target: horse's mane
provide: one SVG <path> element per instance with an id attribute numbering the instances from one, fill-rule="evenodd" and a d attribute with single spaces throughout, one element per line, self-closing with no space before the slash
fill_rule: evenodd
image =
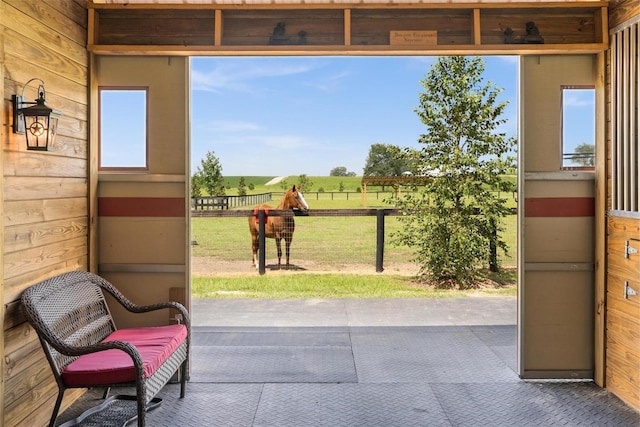
<path id="1" fill-rule="evenodd" d="M 294 184 L 294 186 L 286 192 L 276 209 L 280 209 L 283 210 L 287 209 L 291 209 L 294 204 L 291 199 L 294 197 L 294 192 L 297 191 Z"/>

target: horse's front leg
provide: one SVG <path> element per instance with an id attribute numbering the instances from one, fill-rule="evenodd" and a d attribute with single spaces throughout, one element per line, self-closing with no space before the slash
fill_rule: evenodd
<path id="1" fill-rule="evenodd" d="M 259 242 L 258 241 L 258 235 L 253 233 L 251 233 L 252 241 L 252 265 L 257 269 L 259 268 L 257 256 Z"/>
<path id="2" fill-rule="evenodd" d="M 277 268 L 280 269 L 281 269 L 281 259 L 282 255 L 281 242 L 281 237 L 275 239 L 276 243 L 277 253 L 278 261 Z"/>
<path id="3" fill-rule="evenodd" d="M 292 242 L 292 238 L 285 238 L 285 244 L 286 258 L 286 262 L 285 269 L 287 269 L 288 270 L 290 266 L 290 247 Z"/>

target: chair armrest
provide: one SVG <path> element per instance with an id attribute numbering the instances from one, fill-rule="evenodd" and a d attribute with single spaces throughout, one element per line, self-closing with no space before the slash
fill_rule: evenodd
<path id="1" fill-rule="evenodd" d="M 103 351 L 113 349 L 118 349 L 128 354 L 132 359 L 137 370 L 142 369 L 143 363 L 141 356 L 135 346 L 127 342 L 121 341 L 109 341 L 93 345 L 79 346 L 75 346 L 66 344 L 57 339 L 47 340 L 48 344 L 61 354 L 68 356 L 76 357 L 84 355 Z"/>
<path id="2" fill-rule="evenodd" d="M 179 311 L 182 316 L 184 323 L 188 330 L 190 329 L 190 321 L 188 312 L 185 307 L 181 304 L 177 302 L 172 301 L 170 302 L 166 302 L 143 306 L 141 306 L 131 303 L 130 307 L 124 306 L 130 311 L 136 313 L 142 313 L 154 311 L 164 309 L 175 309 Z"/>
<path id="3" fill-rule="evenodd" d="M 183 318 L 183 321 L 188 330 L 190 330 L 190 321 L 188 312 L 184 306 L 180 303 L 173 301 L 141 306 L 134 303 L 127 298 L 116 288 L 112 284 L 100 277 L 96 276 L 98 280 L 97 284 L 102 287 L 104 291 L 108 292 L 112 297 L 128 311 L 134 313 L 142 313 L 164 309 L 175 309 L 179 311 Z"/>

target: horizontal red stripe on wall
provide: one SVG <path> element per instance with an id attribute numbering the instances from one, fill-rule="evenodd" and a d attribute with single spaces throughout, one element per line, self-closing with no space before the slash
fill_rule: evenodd
<path id="1" fill-rule="evenodd" d="M 564 198 L 525 198 L 525 217 L 591 217 L 595 215 L 595 197 L 568 197 Z"/>
<path id="2" fill-rule="evenodd" d="M 98 216 L 125 217 L 185 217 L 185 198 L 162 198 L 140 197 L 101 197 L 98 201 Z"/>

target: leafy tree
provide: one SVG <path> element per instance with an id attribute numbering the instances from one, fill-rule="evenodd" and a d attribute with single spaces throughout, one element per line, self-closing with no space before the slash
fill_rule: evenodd
<path id="1" fill-rule="evenodd" d="M 575 153 L 578 155 L 574 157 L 574 161 L 579 164 L 583 166 L 595 166 L 595 145 L 592 144 L 582 143 L 575 148 Z"/>
<path id="2" fill-rule="evenodd" d="M 201 165 L 197 167 L 196 175 L 198 180 L 210 196 L 221 196 L 226 195 L 224 179 L 222 175 L 222 167 L 219 160 L 212 151 L 206 153 L 205 158 L 201 160 Z"/>
<path id="3" fill-rule="evenodd" d="M 345 186 L 343 181 L 340 181 L 339 186 L 339 192 L 343 192 L 345 190 Z"/>
<path id="4" fill-rule="evenodd" d="M 342 166 L 338 167 L 336 167 L 331 170 L 330 175 L 331 176 L 347 176 L 347 168 Z"/>
<path id="5" fill-rule="evenodd" d="M 249 183 L 248 185 L 248 189 L 251 191 L 252 191 L 256 188 L 255 187 L 254 183 Z"/>
<path id="6" fill-rule="evenodd" d="M 298 178 L 298 187 L 304 191 L 311 191 L 311 190 L 313 183 L 306 174 L 300 174 Z"/>
<path id="7" fill-rule="evenodd" d="M 202 195 L 201 192 L 201 188 L 202 186 L 198 175 L 194 174 L 191 178 L 190 183 L 191 181 L 191 196 L 194 197 L 199 197 Z"/>
<path id="8" fill-rule="evenodd" d="M 238 195 L 241 196 L 246 196 L 247 192 L 247 187 L 245 182 L 245 178 L 243 177 L 244 176 L 240 177 L 238 185 Z"/>
<path id="9" fill-rule="evenodd" d="M 369 151 L 364 169 L 364 176 L 399 176 L 408 170 L 406 161 L 403 157 L 401 148 L 395 145 L 383 144 L 372 144 Z"/>
<path id="10" fill-rule="evenodd" d="M 288 180 L 286 179 L 282 179 L 279 183 L 281 189 L 285 191 L 288 190 L 289 186 Z"/>
<path id="11" fill-rule="evenodd" d="M 477 268 L 490 261 L 490 245 L 507 251 L 506 243 L 497 237 L 500 230 L 500 218 L 510 213 L 504 202 L 496 191 L 509 192 L 514 191 L 514 184 L 500 178 L 514 166 L 514 158 L 510 155 L 515 145 L 515 140 L 496 130 L 507 120 L 501 117 L 508 102 L 498 102 L 497 97 L 501 91 L 492 83 L 483 83 L 484 61 L 478 57 L 451 56 L 439 58 L 420 82 L 424 90 L 419 96 L 419 105 L 415 110 L 427 131 L 418 138 L 421 148 L 404 150 L 415 171 L 429 178 L 418 186 L 414 186 L 415 193 L 396 194 L 393 199 L 404 215 L 400 217 L 404 227 L 394 235 L 395 242 L 415 247 L 415 261 L 419 263 L 423 275 L 429 275 L 441 285 L 471 287 L 480 273 Z"/>

